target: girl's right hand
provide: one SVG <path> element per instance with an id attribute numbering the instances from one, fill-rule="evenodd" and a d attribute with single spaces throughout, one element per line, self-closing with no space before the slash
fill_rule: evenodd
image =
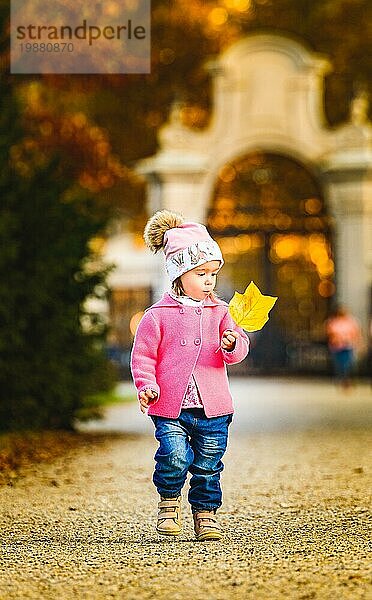
<path id="1" fill-rule="evenodd" d="M 145 413 L 149 406 L 151 402 L 156 400 L 157 396 L 156 392 L 150 389 L 146 389 L 146 390 L 140 392 L 139 397 L 140 407 L 141 413 Z"/>

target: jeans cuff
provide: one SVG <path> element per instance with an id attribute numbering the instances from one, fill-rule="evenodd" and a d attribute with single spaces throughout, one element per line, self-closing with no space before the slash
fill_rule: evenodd
<path id="1" fill-rule="evenodd" d="M 197 507 L 193 506 L 191 507 L 192 513 L 193 514 L 204 511 L 210 512 L 213 511 L 215 515 L 216 513 L 216 512 L 221 505 L 217 506 L 209 506 Z"/>

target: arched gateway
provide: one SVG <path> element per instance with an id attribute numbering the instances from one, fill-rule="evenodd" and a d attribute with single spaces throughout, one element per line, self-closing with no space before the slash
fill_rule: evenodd
<path id="1" fill-rule="evenodd" d="M 368 317 L 372 267 L 371 127 L 367 120 L 363 97 L 354 100 L 350 122 L 336 130 L 327 129 L 323 114 L 323 79 L 330 66 L 327 60 L 310 52 L 293 40 L 273 35 L 255 35 L 237 42 L 209 66 L 214 81 L 213 112 L 209 128 L 199 133 L 182 125 L 179 105 L 172 108 L 169 123 L 160 131 L 160 151 L 153 157 L 140 162 L 139 169 L 149 181 L 149 212 L 162 208 L 176 209 L 190 219 L 205 222 L 222 245 L 227 259 L 220 281 L 223 294 L 229 299 L 234 289 L 242 290 L 251 278 L 266 292 L 280 296 L 271 327 L 265 335 L 275 335 L 290 356 L 292 346 L 298 348 L 321 338 L 321 324 L 327 314 L 330 298 L 346 303 L 366 326 Z M 154 295 L 161 294 L 166 284 L 160 258 L 151 265 L 159 267 L 159 283 Z M 275 348 L 273 338 L 265 343 L 281 356 L 281 348 Z"/>
<path id="2" fill-rule="evenodd" d="M 251 356 L 255 367 L 279 367 L 292 366 L 299 369 L 306 358 L 307 366 L 323 368 L 328 357 L 324 344 L 319 346 L 324 337 L 324 321 L 328 314 L 330 298 L 335 294 L 333 248 L 333 222 L 327 211 L 317 179 L 302 165 L 290 158 L 275 154 L 255 152 L 225 165 L 219 173 L 207 218 L 207 224 L 213 236 L 221 246 L 225 259 L 225 265 L 219 277 L 219 289 L 225 298 L 231 298 L 235 289 L 244 290 L 249 279 L 253 279 L 261 290 L 279 297 L 269 326 L 254 337 L 255 351 Z"/>

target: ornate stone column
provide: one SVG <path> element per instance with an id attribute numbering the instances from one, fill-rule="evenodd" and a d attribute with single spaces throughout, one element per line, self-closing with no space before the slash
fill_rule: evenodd
<path id="1" fill-rule="evenodd" d="M 339 302 L 347 304 L 350 309 L 361 321 L 365 332 L 371 309 L 372 268 L 372 128 L 368 122 L 365 109 L 362 102 L 363 98 L 359 95 L 354 100 L 351 107 L 351 121 L 334 133 L 334 151 L 327 156 L 322 165 L 324 175 L 325 191 L 330 207 L 330 211 L 336 221 L 336 250 L 337 298 Z"/>
<path id="2" fill-rule="evenodd" d="M 159 134 L 159 141 L 162 149 L 153 157 L 140 161 L 137 166 L 137 172 L 145 176 L 147 180 L 148 190 L 148 215 L 153 214 L 156 210 L 167 209 L 182 213 L 186 219 L 203 222 L 205 218 L 205 208 L 201 191 L 206 174 L 207 156 L 203 154 L 198 146 L 201 139 L 201 135 L 184 126 L 181 119 L 182 104 L 177 102 L 172 107 L 169 121 L 161 130 Z M 164 268 L 164 258 L 159 252 L 154 261 L 154 267 L 157 274 L 154 290 L 154 299 L 158 299 L 169 286 L 169 281 Z"/>

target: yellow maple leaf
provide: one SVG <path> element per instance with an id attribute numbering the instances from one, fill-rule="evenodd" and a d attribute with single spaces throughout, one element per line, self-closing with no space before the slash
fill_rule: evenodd
<path id="1" fill-rule="evenodd" d="M 269 319 L 268 313 L 273 307 L 277 299 L 277 297 L 263 295 L 252 280 L 242 295 L 236 291 L 229 304 L 229 312 L 236 324 L 246 331 L 251 332 L 260 330 Z"/>

